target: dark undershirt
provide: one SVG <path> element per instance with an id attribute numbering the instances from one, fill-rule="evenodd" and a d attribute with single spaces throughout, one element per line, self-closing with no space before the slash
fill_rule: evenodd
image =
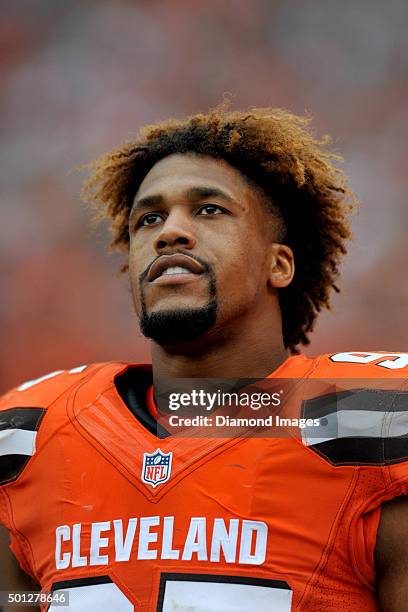
<path id="1" fill-rule="evenodd" d="M 125 404 L 144 428 L 154 435 L 161 439 L 169 437 L 170 433 L 165 430 L 153 417 L 148 410 L 146 397 L 149 389 L 153 382 L 152 371 L 135 368 L 129 368 L 127 371 L 115 377 L 114 383 L 119 394 Z"/>

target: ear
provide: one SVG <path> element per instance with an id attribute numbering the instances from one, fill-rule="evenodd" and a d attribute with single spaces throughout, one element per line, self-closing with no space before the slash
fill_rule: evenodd
<path id="1" fill-rule="evenodd" d="M 271 256 L 268 281 L 271 287 L 278 289 L 283 288 L 289 285 L 293 278 L 295 270 L 294 257 L 293 251 L 286 245 L 274 243 L 270 246 L 271 252 L 270 251 Z"/>

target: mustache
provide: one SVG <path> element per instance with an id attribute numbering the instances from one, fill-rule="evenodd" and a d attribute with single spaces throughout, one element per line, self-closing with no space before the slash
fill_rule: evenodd
<path id="1" fill-rule="evenodd" d="M 179 254 L 186 255 L 192 259 L 198 262 L 203 268 L 205 273 L 211 273 L 213 276 L 214 272 L 212 266 L 207 262 L 201 258 L 195 255 L 188 253 L 184 250 L 180 249 L 176 249 L 170 253 L 166 253 L 166 255 L 170 255 Z M 153 259 L 148 265 L 144 271 L 140 274 L 139 279 L 139 283 L 143 282 L 148 274 L 152 265 L 164 254 L 160 254 Z"/>

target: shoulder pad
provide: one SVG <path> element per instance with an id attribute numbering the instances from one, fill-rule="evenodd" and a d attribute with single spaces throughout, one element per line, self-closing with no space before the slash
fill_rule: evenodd
<path id="1" fill-rule="evenodd" d="M 10 391 L 0 398 L 0 411 L 7 408 L 25 406 L 36 406 L 47 407 L 60 395 L 81 379 L 87 375 L 94 366 L 88 366 L 84 365 L 68 370 L 59 370 L 52 372 L 40 377 L 23 383 Z"/>
<path id="2" fill-rule="evenodd" d="M 35 454 L 37 433 L 47 408 L 65 392 L 102 364 L 91 366 L 81 366 L 67 370 L 59 370 L 24 383 L 9 392 L 0 399 L 0 485 L 13 481 L 17 478 L 30 458 Z"/>
<path id="3" fill-rule="evenodd" d="M 372 465 L 383 466 L 408 461 L 408 384 L 404 389 L 357 388 L 329 393 L 303 401 L 302 406 L 302 416 L 306 419 L 315 419 L 317 425 L 302 431 L 303 443 L 319 454 L 333 465 Z"/>

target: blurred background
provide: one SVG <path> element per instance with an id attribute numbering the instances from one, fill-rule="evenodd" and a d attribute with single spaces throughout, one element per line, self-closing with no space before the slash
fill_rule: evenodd
<path id="1" fill-rule="evenodd" d="M 101 360 L 149 360 L 148 344 L 139 334 L 126 278 L 118 275 L 121 258 L 104 253 L 109 237 L 105 227 L 91 233 L 88 212 L 78 200 L 82 176 L 74 169 L 133 136 L 143 124 L 207 109 L 219 103 L 224 92 L 231 92 L 234 108 L 271 105 L 285 107 L 296 113 L 311 113 L 318 133 L 331 133 L 335 149 L 345 157 L 345 168 L 363 206 L 353 222 L 355 238 L 339 279 L 343 292 L 333 300 L 333 311 L 321 314 L 308 354 L 346 350 L 407 351 L 408 278 L 408 172 L 406 155 L 408 134 L 408 3 L 404 0 L 358 0 L 352 2 L 317 0 L 205 0 L 126 0 L 96 0 L 61 2 L 50 0 L 16 0 L 0 7 L 1 62 L 0 115 L 1 120 L 0 319 L 0 390 L 50 371 Z"/>

